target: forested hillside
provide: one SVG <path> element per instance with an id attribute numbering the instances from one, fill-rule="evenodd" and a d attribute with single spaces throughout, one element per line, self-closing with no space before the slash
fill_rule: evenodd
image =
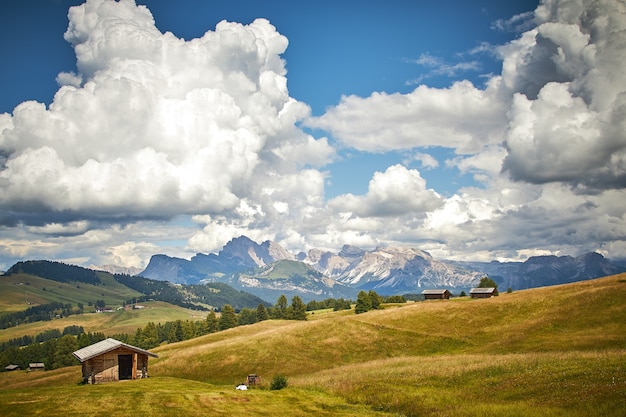
<path id="1" fill-rule="evenodd" d="M 94 285 L 97 285 L 101 283 L 96 271 L 72 265 L 64 264 L 65 263 L 43 260 L 18 262 L 6 271 L 5 276 L 22 273 L 42 277 L 51 280 L 61 282 L 82 282 Z"/>
<path id="2" fill-rule="evenodd" d="M 271 306 L 265 300 L 243 291 L 239 291 L 226 284 L 214 283 L 203 285 L 177 285 L 167 282 L 148 279 L 143 277 L 109 273 L 51 261 L 28 261 L 15 264 L 0 278 L 0 328 L 6 328 L 32 322 L 49 320 L 70 315 L 121 307 L 150 300 L 161 301 L 184 308 L 203 311 L 220 310 L 224 305 L 228 304 L 238 311 L 245 308 L 255 308 L 260 304 Z"/>

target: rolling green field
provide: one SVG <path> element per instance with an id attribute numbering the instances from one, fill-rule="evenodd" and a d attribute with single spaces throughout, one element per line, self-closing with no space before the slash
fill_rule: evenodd
<path id="1" fill-rule="evenodd" d="M 95 285 L 84 283 L 64 283 L 26 274 L 17 274 L 6 276 L 0 276 L 0 312 L 5 312 L 25 310 L 32 304 L 43 304 L 55 301 L 63 303 L 69 303 L 75 306 L 81 302 L 88 310 L 88 304 L 100 299 L 105 301 L 108 306 L 121 306 L 124 301 L 143 295 L 119 283 L 109 273 L 97 273 L 102 283 L 101 285 Z"/>
<path id="2" fill-rule="evenodd" d="M 228 415 L 335 416 L 626 416 L 626 274 L 579 283 L 521 291 L 485 300 L 462 299 L 409 303 L 359 315 L 347 312 L 317 314 L 305 322 L 271 320 L 156 348 L 159 359 L 151 359 L 149 380 L 127 381 L 96 386 L 79 386 L 80 367 L 72 367 L 46 372 L 7 372 L 0 374 L 0 409 L 2 415 L 77 415 L 224 416 Z M 263 377 L 261 385 L 243 393 L 233 389 L 251 372 Z M 268 389 L 271 379 L 278 374 L 287 376 L 290 386 L 277 392 Z"/>
<path id="3" fill-rule="evenodd" d="M 179 320 L 192 320 L 206 317 L 206 312 L 186 309 L 163 302 L 154 301 L 140 303 L 147 308 L 140 310 L 117 310 L 125 301 L 143 295 L 119 283 L 109 273 L 98 273 L 102 285 L 93 285 L 85 283 L 64 283 L 26 274 L 18 274 L 7 276 L 0 276 L 0 313 L 24 310 L 32 305 L 45 304 L 53 301 L 71 304 L 76 307 L 79 303 L 83 303 L 85 313 L 52 320 L 35 322 L 0 330 L 0 342 L 27 335 L 34 336 L 47 330 L 54 329 L 62 330 L 66 327 L 72 325 L 82 326 L 86 332 L 101 332 L 107 335 L 123 333 L 134 334 L 137 328 L 143 328 L 148 322 L 161 323 Z M 107 306 L 113 309 L 112 313 L 94 313 L 95 307 L 89 305 L 100 299 L 104 300 Z"/>
<path id="4" fill-rule="evenodd" d="M 121 333 L 134 334 L 137 328 L 143 328 L 148 322 L 159 323 L 171 322 L 178 320 L 197 320 L 205 318 L 207 313 L 199 311 L 186 309 L 163 302 L 153 301 L 140 304 L 146 308 L 139 310 L 122 310 L 109 313 L 87 313 L 46 321 L 35 322 L 0 330 L 0 342 L 27 335 L 34 336 L 47 330 L 56 329 L 62 331 L 65 327 L 73 325 L 82 326 L 85 332 L 101 332 L 108 336 Z"/>

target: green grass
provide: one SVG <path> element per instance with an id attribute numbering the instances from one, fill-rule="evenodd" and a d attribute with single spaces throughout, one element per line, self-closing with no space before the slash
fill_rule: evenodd
<path id="1" fill-rule="evenodd" d="M 42 373 L 4 373 L 0 375 L 0 408 L 4 415 L 97 415 L 229 415 L 250 414 L 296 416 L 304 415 L 459 416 L 551 416 L 626 416 L 626 302 L 626 274 L 585 282 L 516 292 L 491 299 L 478 300 L 419 302 L 358 315 L 347 312 L 324 312 L 305 322 L 267 321 L 153 349 L 160 357 L 150 361 L 151 379 L 94 386 L 77 386 L 81 371 L 77 367 Z M 264 378 L 260 387 L 243 393 L 233 389 L 251 372 Z M 275 375 L 286 375 L 289 387 L 279 391 L 269 391 L 269 384 Z"/>
<path id="2" fill-rule="evenodd" d="M 197 416 L 201 415 L 214 416 L 256 415 L 277 416 L 380 416 L 391 415 L 377 413 L 365 405 L 352 404 L 338 396 L 319 391 L 295 388 L 273 391 L 265 389 L 254 389 L 243 392 L 234 390 L 234 386 L 220 386 L 175 378 L 161 377 L 99 385 L 78 385 L 71 383 L 70 371 L 52 371 L 57 376 L 43 383 L 40 375 L 19 374 L 20 379 L 31 379 L 32 388 L 11 388 L 0 390 L 0 409 L 4 417 L 43 416 L 126 416 L 130 415 L 160 417 Z M 74 366 L 71 373 L 75 377 L 78 372 Z"/>
<path id="3" fill-rule="evenodd" d="M 55 301 L 65 303 L 69 303 L 76 307 L 79 302 L 84 305 L 85 309 L 89 309 L 88 304 L 100 299 L 104 300 L 108 306 L 121 306 L 124 301 L 143 295 L 119 283 L 110 274 L 100 272 L 98 275 L 102 283 L 101 285 L 93 285 L 79 282 L 63 283 L 27 274 L 18 274 L 7 276 L 0 276 L 0 312 L 25 310 L 32 304 L 42 304 Z"/>
<path id="4" fill-rule="evenodd" d="M 55 319 L 50 321 L 36 322 L 0 330 L 0 342 L 26 335 L 34 336 L 46 330 L 55 329 L 63 330 L 66 326 L 75 325 L 82 326 L 86 332 L 102 332 L 106 335 L 123 333 L 134 334 L 137 328 L 143 328 L 148 322 L 161 323 L 178 320 L 195 320 L 205 318 L 207 313 L 186 309 L 163 302 L 146 302 L 140 304 L 147 307 L 139 310 L 119 311 L 108 313 L 87 313 L 79 315 L 74 315 L 59 319 Z"/>

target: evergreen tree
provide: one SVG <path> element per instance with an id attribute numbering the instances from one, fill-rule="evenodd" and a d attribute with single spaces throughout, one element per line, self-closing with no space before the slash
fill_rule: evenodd
<path id="1" fill-rule="evenodd" d="M 210 333 L 214 333 L 218 331 L 218 320 L 214 311 L 212 309 L 207 316 L 206 320 L 207 324 L 207 332 Z"/>
<path id="2" fill-rule="evenodd" d="M 257 322 L 268 320 L 270 318 L 267 310 L 264 305 L 260 303 L 257 308 L 256 313 Z"/>
<path id="3" fill-rule="evenodd" d="M 372 309 L 380 309 L 381 307 L 382 299 L 375 291 L 371 290 L 368 293 L 372 306 Z"/>
<path id="4" fill-rule="evenodd" d="M 257 322 L 256 313 L 256 311 L 248 308 L 244 308 L 240 310 L 238 317 L 238 321 L 239 325 L 242 325 L 253 324 Z"/>
<path id="5" fill-rule="evenodd" d="M 84 333 L 83 333 L 78 336 L 78 348 L 80 349 L 89 345 L 92 344 L 91 340 L 88 334 Z"/>
<path id="6" fill-rule="evenodd" d="M 205 335 L 209 333 L 208 330 L 208 324 L 207 320 L 201 320 L 194 322 L 195 333 L 195 337 L 197 337 Z"/>
<path id="7" fill-rule="evenodd" d="M 78 349 L 78 345 L 77 338 L 72 335 L 66 335 L 57 341 L 54 355 L 54 359 L 52 365 L 53 369 L 74 365 L 78 363 L 77 359 L 71 354 Z"/>
<path id="8" fill-rule="evenodd" d="M 356 314 L 358 314 L 366 312 L 372 309 L 372 304 L 369 295 L 364 291 L 360 291 L 357 296 L 357 300 L 355 310 Z"/>
<path id="9" fill-rule="evenodd" d="M 343 310 L 347 310 L 351 309 L 351 305 L 350 300 L 345 300 L 344 298 L 340 298 L 334 301 L 333 310 L 336 311 Z"/>
<path id="10" fill-rule="evenodd" d="M 220 317 L 218 323 L 218 330 L 224 330 L 238 326 L 237 325 L 237 317 L 234 310 L 232 306 L 228 304 L 225 304 L 222 309 Z"/>
<path id="11" fill-rule="evenodd" d="M 294 296 L 292 299 L 291 305 L 289 309 L 289 319 L 294 320 L 307 320 L 306 306 L 302 300 L 299 296 Z"/>
<path id="12" fill-rule="evenodd" d="M 141 341 L 142 344 L 136 346 L 146 349 L 150 349 L 158 346 L 160 342 L 157 327 L 154 322 L 148 322 L 144 328 L 142 332 L 143 337 Z"/>
<path id="13" fill-rule="evenodd" d="M 272 318 L 277 319 L 286 319 L 287 317 L 287 304 L 288 302 L 286 297 L 283 293 L 277 300 L 277 301 L 272 311 Z"/>
<path id="14" fill-rule="evenodd" d="M 494 295 L 494 296 L 498 296 L 499 295 L 497 287 L 497 285 L 495 281 L 488 277 L 482 277 L 480 281 L 478 287 L 479 288 L 495 288 Z"/>

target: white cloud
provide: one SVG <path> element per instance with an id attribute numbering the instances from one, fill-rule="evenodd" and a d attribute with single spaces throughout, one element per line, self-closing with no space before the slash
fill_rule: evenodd
<path id="1" fill-rule="evenodd" d="M 435 192 L 426 188 L 426 182 L 417 170 L 410 170 L 401 165 L 395 165 L 388 168 L 384 173 L 376 172 L 370 182 L 367 194 L 363 196 L 356 196 L 349 194 L 336 197 L 328 202 L 333 211 L 348 213 L 361 217 L 378 217 L 401 216 L 406 214 L 417 215 L 432 210 L 441 204 L 441 197 Z"/>
<path id="2" fill-rule="evenodd" d="M 439 165 L 439 161 L 431 155 L 426 153 L 419 152 L 415 152 L 413 155 L 413 160 L 418 161 L 419 161 L 422 167 L 422 168 L 429 169 L 433 169 L 438 167 Z"/>
<path id="3" fill-rule="evenodd" d="M 415 79 L 406 83 L 409 85 L 414 85 L 421 84 L 426 79 L 438 76 L 444 76 L 453 78 L 468 71 L 478 71 L 481 67 L 479 61 L 466 61 L 458 62 L 453 64 L 446 62 L 443 58 L 432 55 L 428 53 L 423 53 L 416 59 L 405 59 L 406 62 L 412 63 L 428 69 L 428 72 Z"/>
<path id="4" fill-rule="evenodd" d="M 504 167 L 515 179 L 539 183 L 562 181 L 592 189 L 621 188 L 626 185 L 626 139 L 625 118 L 626 76 L 621 68 L 626 56 L 626 7 L 618 1 L 604 0 L 592 3 L 547 1 L 537 9 L 538 28 L 525 34 L 521 39 L 504 48 L 503 83 L 516 94 L 509 114 L 509 129 L 505 138 L 509 154 L 504 161 Z"/>
<path id="5" fill-rule="evenodd" d="M 74 87 L 79 88 L 82 82 L 82 76 L 78 74 L 71 72 L 62 72 L 57 75 L 56 82 L 61 86 L 69 85 Z"/>
<path id="6" fill-rule="evenodd" d="M 138 218 L 168 218 L 180 213 L 194 214 L 219 213 L 236 208 L 244 198 L 257 199 L 255 183 L 264 184 L 270 175 L 288 170 L 296 177 L 299 167 L 325 165 L 335 154 L 326 139 L 316 140 L 294 125 L 309 113 L 309 107 L 290 98 L 287 90 L 284 63 L 280 56 L 289 43 L 267 20 L 259 19 L 248 25 L 223 22 L 200 38 L 185 41 L 158 30 L 148 9 L 128 1 L 90 0 L 69 10 L 70 23 L 65 36 L 76 52 L 79 74 L 61 73 L 57 78 L 61 86 L 48 110 L 40 103 L 26 102 L 16 107 L 12 117 L 3 116 L 0 146 L 8 156 L 1 173 L 0 202 L 5 209 L 5 222 L 34 222 L 38 210 L 43 218 L 54 212 L 79 221 L 93 217 L 120 220 Z M 20 209 L 30 207 L 31 217 L 21 216 Z"/>
<path id="7" fill-rule="evenodd" d="M 468 81 L 460 81 L 445 89 L 432 88 L 422 85 L 409 94 L 398 94 L 374 93 L 369 97 L 365 98 L 350 96 L 343 97 L 340 103 L 320 117 L 307 120 L 308 126 L 324 129 L 332 133 L 333 137 L 348 146 L 365 151 L 388 151 L 433 146 L 454 148 L 461 153 L 471 153 L 479 151 L 483 145 L 500 139 L 505 127 L 505 114 L 506 108 L 497 96 L 497 82 L 492 83 L 484 90 L 476 88 Z"/>
<path id="8" fill-rule="evenodd" d="M 381 244 L 413 244 L 440 257 L 463 259 L 523 259 L 528 255 L 552 253 L 574 254 L 596 249 L 607 256 L 626 258 L 626 219 L 622 205 L 626 198 L 626 37 L 626 11 L 622 1 L 608 0 L 574 2 L 545 0 L 535 13 L 536 26 L 511 43 L 497 48 L 503 63 L 502 74 L 491 77 L 483 89 L 461 80 L 444 89 L 421 85 L 408 94 L 374 92 L 369 97 L 347 96 L 320 117 L 309 118 L 310 108 L 289 96 L 283 53 L 289 42 L 262 18 L 248 25 L 223 22 L 200 38 L 186 41 L 158 30 L 148 9 L 129 1 L 92 0 L 71 10 L 66 38 L 76 50 L 78 73 L 59 73 L 59 89 L 50 107 L 30 101 L 17 106 L 12 115 L 0 114 L 0 261 L 33 255 L 50 259 L 88 259 L 89 265 L 120 263 L 141 268 L 156 251 L 178 256 L 217 251 L 231 238 L 244 234 L 257 241 L 275 240 L 295 251 L 318 247 L 334 250 L 346 243 L 368 248 Z M 333 144 L 339 143 L 350 151 L 374 152 L 403 151 L 432 175 L 440 163 L 426 151 L 430 147 L 450 148 L 456 155 L 444 163 L 474 177 L 477 186 L 461 188 L 447 199 L 431 189 L 419 171 L 395 164 L 374 174 L 364 195 L 346 194 L 324 201 L 325 166 L 337 158 Z M 463 71 L 425 54 L 421 63 L 433 70 Z M 307 127 L 325 129 L 330 137 L 314 138 L 299 127 L 304 120 Z M 506 24 L 530 21 L 524 16 Z"/>
<path id="9" fill-rule="evenodd" d="M 492 28 L 500 31 L 509 32 L 519 32 L 519 33 L 530 30 L 534 27 L 534 13 L 529 11 L 515 15 L 508 19 L 498 19 L 492 23 Z"/>

